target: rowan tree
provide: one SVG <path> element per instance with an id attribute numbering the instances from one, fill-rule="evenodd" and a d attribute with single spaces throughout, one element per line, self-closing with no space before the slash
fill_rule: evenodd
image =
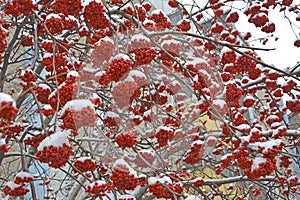
<path id="1" fill-rule="evenodd" d="M 300 6 L 292 0 L 236 1 L 232 0 L 186 1 L 169 0 L 168 5 L 182 20 L 173 20 L 162 10 L 156 8 L 146 1 L 120 0 L 11 0 L 1 1 L 0 40 L 1 45 L 0 88 L 0 195 L 36 199 L 184 199 L 194 200 L 207 199 L 295 199 L 299 198 L 299 148 L 300 144 L 299 119 L 300 103 L 299 86 L 299 63 L 285 69 L 259 57 L 261 53 L 273 50 L 268 41 L 276 40 L 276 30 L 281 27 L 268 13 L 276 11 L 278 15 L 285 17 L 291 28 L 285 37 L 295 37 L 294 46 L 300 47 L 299 32 Z M 252 28 L 253 32 L 242 32 L 234 25 L 240 20 Z M 256 28 L 260 35 L 253 33 Z M 253 46 L 260 42 L 263 46 Z"/>

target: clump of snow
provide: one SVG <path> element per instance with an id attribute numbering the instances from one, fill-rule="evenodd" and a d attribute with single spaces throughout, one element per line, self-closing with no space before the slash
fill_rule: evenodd
<path id="1" fill-rule="evenodd" d="M 192 195 L 188 197 L 184 200 L 202 200 L 203 198 L 198 197 L 194 195 Z"/>
<path id="2" fill-rule="evenodd" d="M 13 106 L 15 106 L 15 102 L 10 95 L 4 93 L 0 93 L 0 105 L 4 102 L 8 102 L 6 103 L 11 102 L 13 103 Z"/>
<path id="3" fill-rule="evenodd" d="M 83 162 L 86 160 L 91 160 L 91 157 L 80 157 L 75 160 L 77 160 Z"/>
<path id="4" fill-rule="evenodd" d="M 266 158 L 260 157 L 256 157 L 253 162 L 252 167 L 252 171 L 259 168 L 259 166 L 261 163 L 265 163 L 266 162 Z"/>
<path id="5" fill-rule="evenodd" d="M 86 99 L 75 99 L 77 100 L 72 100 L 67 102 L 63 108 L 61 112 L 64 113 L 66 110 L 70 109 L 68 110 L 74 110 L 79 111 L 83 109 L 83 108 L 87 108 L 88 107 L 93 108 L 94 105 L 93 104 L 90 100 Z"/>
<path id="6" fill-rule="evenodd" d="M 150 39 L 144 35 L 142 34 L 136 34 L 132 36 L 131 41 L 137 41 L 144 40 L 148 42 L 150 42 Z"/>
<path id="7" fill-rule="evenodd" d="M 32 175 L 27 172 L 22 171 L 18 173 L 17 172 L 16 177 L 19 177 L 23 179 L 25 178 L 32 177 Z"/>
<path id="8" fill-rule="evenodd" d="M 109 111 L 104 115 L 107 117 L 115 118 L 119 118 L 119 115 L 113 112 Z"/>
<path id="9" fill-rule="evenodd" d="M 39 145 L 37 149 L 39 151 L 41 151 L 44 147 L 49 146 L 60 147 L 64 144 L 70 145 L 68 138 L 68 133 L 62 132 L 57 132 L 53 134 L 44 139 Z"/>
<path id="10" fill-rule="evenodd" d="M 54 18 L 61 19 L 61 17 L 57 14 L 53 13 L 49 13 L 51 14 L 47 15 L 46 20 L 47 20 L 53 17 Z"/>
<path id="11" fill-rule="evenodd" d="M 73 71 L 69 71 L 67 74 L 67 78 L 70 78 L 70 76 L 77 77 L 79 77 L 79 75 L 77 71 L 71 70 Z"/>

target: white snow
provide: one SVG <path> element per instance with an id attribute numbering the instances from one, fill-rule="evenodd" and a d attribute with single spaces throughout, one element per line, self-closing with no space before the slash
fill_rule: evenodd
<path id="1" fill-rule="evenodd" d="M 130 57 L 128 55 L 121 53 L 119 54 L 117 54 L 114 58 L 113 56 L 112 60 L 117 59 L 119 59 L 124 58 L 122 59 L 127 60 L 131 61 Z"/>
<path id="2" fill-rule="evenodd" d="M 0 139 L 0 146 L 7 144 L 6 143 L 4 138 L 2 139 Z"/>
<path id="3" fill-rule="evenodd" d="M 218 106 L 221 108 L 223 108 L 227 105 L 225 100 L 221 99 L 215 99 L 217 100 L 213 100 L 213 105 Z"/>
<path id="4" fill-rule="evenodd" d="M 94 106 L 92 102 L 90 100 L 86 99 L 75 99 L 77 100 L 72 100 L 67 102 L 64 106 L 61 112 L 62 114 L 67 110 L 74 110 L 79 111 L 83 109 L 83 108 L 87 108 L 88 107 L 93 108 Z"/>
<path id="5" fill-rule="evenodd" d="M 109 111 L 104 115 L 107 117 L 115 118 L 119 118 L 119 115 L 113 112 Z"/>
<path id="6" fill-rule="evenodd" d="M 10 181 L 6 183 L 5 186 L 7 186 L 12 190 L 13 190 L 18 187 L 20 187 L 20 185 Z"/>
<path id="7" fill-rule="evenodd" d="M 49 146 L 59 147 L 63 145 L 64 144 L 70 145 L 68 138 L 68 133 L 62 132 L 57 132 L 53 134 L 44 139 L 39 145 L 37 149 L 39 151 L 41 151 L 44 147 Z"/>
<path id="8" fill-rule="evenodd" d="M 80 157 L 75 160 L 77 160 L 83 162 L 86 160 L 93 160 L 89 157 Z"/>
<path id="9" fill-rule="evenodd" d="M 52 109 L 51 105 L 50 104 L 46 104 L 42 107 L 47 110 Z"/>
<path id="10" fill-rule="evenodd" d="M 6 103 L 11 102 L 13 103 L 13 106 L 15 106 L 15 102 L 10 95 L 4 93 L 0 93 L 0 105 L 4 102 L 8 102 Z"/>
<path id="11" fill-rule="evenodd" d="M 67 78 L 70 78 L 70 76 L 76 77 L 80 77 L 79 76 L 78 72 L 77 72 L 73 70 L 71 72 L 70 70 L 67 74 Z"/>
<path id="12" fill-rule="evenodd" d="M 143 78 L 147 79 L 146 75 L 142 72 L 137 70 L 131 70 L 128 76 L 129 77 L 134 77 Z"/>
<path id="13" fill-rule="evenodd" d="M 203 198 L 198 197 L 194 195 L 192 195 L 184 199 L 187 200 L 202 200 Z"/>
<path id="14" fill-rule="evenodd" d="M 145 41 L 150 42 L 150 39 L 144 35 L 142 34 L 136 34 L 132 36 L 131 41 L 135 41 L 136 39 L 136 41 L 145 40 Z"/>
<path id="15" fill-rule="evenodd" d="M 262 157 L 256 157 L 253 162 L 252 167 L 252 171 L 259 168 L 259 164 L 267 162 L 266 161 L 266 159 Z"/>
<path id="16" fill-rule="evenodd" d="M 284 142 L 280 139 L 275 139 L 277 140 L 272 140 L 264 142 L 256 142 L 250 145 L 257 149 L 259 148 L 257 147 L 262 147 L 264 148 L 263 152 L 267 152 L 269 149 L 273 149 L 274 147 L 278 146 L 282 143 Z"/>
<path id="17" fill-rule="evenodd" d="M 118 196 L 118 200 L 123 199 L 121 200 L 126 199 L 130 199 L 135 200 L 136 198 L 132 195 L 127 194 L 123 194 L 123 195 Z"/>
<path id="18" fill-rule="evenodd" d="M 22 171 L 22 172 L 17 173 L 16 176 L 17 177 L 25 178 L 28 177 L 28 178 L 33 176 L 27 172 Z"/>
<path id="19" fill-rule="evenodd" d="M 49 13 L 51 14 L 47 15 L 46 20 L 47 20 L 53 17 L 54 18 L 61 19 L 61 17 L 57 14 L 53 13 Z"/>

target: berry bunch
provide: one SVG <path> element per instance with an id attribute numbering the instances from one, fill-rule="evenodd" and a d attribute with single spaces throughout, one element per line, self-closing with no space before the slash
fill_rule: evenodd
<path id="1" fill-rule="evenodd" d="M 134 135 L 132 134 L 134 133 L 122 133 L 118 134 L 115 138 L 116 143 L 123 149 L 128 148 L 130 148 L 134 146 L 134 145 L 138 143 L 138 142 Z"/>
<path id="2" fill-rule="evenodd" d="M 3 191 L 6 195 L 15 196 L 22 196 L 29 192 L 29 189 L 25 188 L 24 185 L 25 184 L 17 184 L 13 182 L 7 182 L 4 187 L 3 190 Z"/>
<path id="3" fill-rule="evenodd" d="M 76 167 L 79 171 L 83 173 L 83 172 L 94 171 L 99 165 L 93 160 L 89 157 L 83 157 L 76 159 L 74 163 L 74 167 Z"/>

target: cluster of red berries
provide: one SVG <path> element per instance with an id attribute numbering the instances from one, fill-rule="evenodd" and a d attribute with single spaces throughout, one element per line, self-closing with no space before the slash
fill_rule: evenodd
<path id="1" fill-rule="evenodd" d="M 148 182 L 147 181 L 146 177 L 136 177 L 135 174 L 132 174 L 126 165 L 121 165 L 121 164 L 114 167 L 112 172 L 111 179 L 113 182 L 114 187 L 115 187 L 119 190 L 133 190 L 139 185 L 144 185 Z"/>
<path id="2" fill-rule="evenodd" d="M 68 62 L 66 58 L 66 54 L 64 53 L 55 53 L 57 54 L 52 54 L 48 56 L 43 57 L 42 62 L 43 66 L 45 66 L 46 71 L 50 72 L 54 71 L 54 67 L 52 66 L 55 66 L 55 70 L 59 70 L 57 69 L 61 68 L 65 66 L 68 66 Z M 49 46 L 51 43 L 50 41 Z"/>
<path id="3" fill-rule="evenodd" d="M 43 104 L 48 104 L 48 98 L 51 92 L 50 88 L 49 87 L 37 86 L 34 89 L 34 91 L 36 95 L 38 101 Z"/>
<path id="4" fill-rule="evenodd" d="M 134 54 L 135 64 L 137 66 L 146 65 L 151 63 L 156 57 L 156 50 L 153 48 L 138 48 L 140 49 L 132 50 L 134 51 L 130 52 Z"/>
<path id="5" fill-rule="evenodd" d="M 88 185 L 85 191 L 85 192 L 90 193 L 91 193 L 93 198 L 95 198 L 107 195 L 105 193 L 110 191 L 114 188 L 113 187 L 111 182 L 107 182 L 103 181 L 99 180 L 101 181 L 97 181 L 92 183 Z"/>
<path id="6" fill-rule="evenodd" d="M 119 4 L 123 4 L 124 3 L 123 0 L 111 0 L 110 3 L 112 5 Z"/>
<path id="7" fill-rule="evenodd" d="M 52 145 L 48 146 L 44 146 L 42 150 L 37 151 L 35 155 L 38 159 L 40 161 L 45 163 L 49 163 L 49 167 L 50 166 L 54 168 L 59 168 L 65 165 L 69 158 L 73 153 L 72 148 L 72 146 L 68 145 L 65 143 L 61 146 L 54 146 Z"/>
<path id="8" fill-rule="evenodd" d="M 169 6 L 173 8 L 177 8 L 179 4 L 178 3 L 176 0 L 169 0 L 168 3 Z"/>
<path id="9" fill-rule="evenodd" d="M 142 168 L 146 168 L 150 166 L 151 167 L 154 163 L 154 162 L 156 159 L 156 157 L 154 153 L 146 151 L 139 151 L 137 155 L 134 161 L 134 162 L 138 167 Z"/>
<path id="10" fill-rule="evenodd" d="M 17 136 L 22 132 L 23 132 L 25 128 L 28 125 L 21 125 L 23 124 L 16 122 L 18 123 L 8 122 L 3 120 L 1 121 L 0 119 L 0 133 L 8 136 L 9 137 L 13 137 Z"/>
<path id="11" fill-rule="evenodd" d="M 287 168 L 291 165 L 289 164 L 292 164 L 292 161 L 289 155 L 281 154 L 279 157 L 280 160 L 279 165 L 281 167 Z"/>
<path id="12" fill-rule="evenodd" d="M 9 150 L 9 148 L 7 144 L 6 143 L 5 139 L 0 139 L 0 152 L 8 152 Z"/>
<path id="13" fill-rule="evenodd" d="M 134 98 L 138 98 L 140 96 L 141 92 L 139 89 L 138 85 L 134 82 L 130 81 L 131 82 L 126 81 L 125 82 L 121 82 L 113 88 L 112 94 L 114 101 L 115 99 L 116 104 L 119 108 L 123 108 L 130 105 L 132 101 Z"/>
<path id="14" fill-rule="evenodd" d="M 51 16 L 45 20 L 45 24 L 50 33 L 53 35 L 61 33 L 65 28 L 62 18 L 58 15 L 54 16 Z"/>
<path id="15" fill-rule="evenodd" d="M 6 195 L 15 196 L 22 196 L 29 192 L 30 190 L 24 187 L 24 184 L 17 184 L 13 182 L 7 182 L 3 189 L 3 191 Z"/>
<path id="16" fill-rule="evenodd" d="M 22 35 L 21 38 L 21 42 L 20 40 L 21 44 L 21 45 L 25 47 L 26 46 L 33 46 L 33 38 L 30 34 L 30 36 Z"/>
<path id="17" fill-rule="evenodd" d="M 13 119 L 17 113 L 18 112 L 18 108 L 15 107 L 13 103 L 14 102 L 7 102 L 3 101 L 1 102 L 0 103 L 0 120 L 2 117 L 2 119 L 10 121 L 13 120 Z M 1 96 L 1 92 L 0 94 Z"/>
<path id="18" fill-rule="evenodd" d="M 78 87 L 78 86 L 72 82 L 66 80 L 65 84 L 62 84 L 58 89 L 58 91 L 55 91 L 55 93 L 49 97 L 48 101 L 52 108 L 55 110 L 57 109 L 57 104 L 59 104 L 59 108 L 60 108 L 65 105 L 68 101 L 72 100 L 76 96 L 73 96 L 77 93 Z"/>
<path id="19" fill-rule="evenodd" d="M 93 63 L 96 65 L 98 65 L 104 62 L 105 61 L 109 61 L 109 60 L 112 56 L 114 52 L 114 44 L 112 40 L 107 37 L 100 39 L 99 41 L 94 44 L 94 49 L 91 55 L 93 59 Z"/>
<path id="20" fill-rule="evenodd" d="M 185 153 L 183 161 L 185 162 L 185 163 L 193 165 L 199 162 L 200 160 L 204 155 L 205 148 L 204 143 L 205 142 L 200 141 L 197 141 L 193 142 L 190 148 L 186 154 Z"/>
<path id="21" fill-rule="evenodd" d="M 118 126 L 118 124 L 120 121 L 121 120 L 119 116 L 113 115 L 114 116 L 107 115 L 103 120 L 104 124 L 109 127 L 113 127 Z"/>
<path id="22" fill-rule="evenodd" d="M 40 142 L 43 141 L 46 137 L 47 136 L 43 133 L 41 133 L 37 135 L 32 135 L 28 136 L 24 139 L 24 143 L 31 146 L 35 148 L 37 148 Z"/>
<path id="23" fill-rule="evenodd" d="M 164 30 L 172 25 L 170 19 L 161 11 L 160 11 L 156 13 L 152 13 L 148 18 L 150 20 L 151 20 L 155 22 L 155 28 L 158 30 Z"/>
<path id="24" fill-rule="evenodd" d="M 123 78 L 124 78 L 124 75 L 130 71 L 133 66 L 133 65 L 132 61 L 128 58 L 126 57 L 118 56 L 112 60 L 110 64 L 109 68 L 106 69 L 106 73 L 110 76 L 111 80 L 117 82 Z"/>
<path id="25" fill-rule="evenodd" d="M 41 109 L 43 114 L 47 117 L 52 116 L 50 115 L 54 115 L 55 111 L 52 107 L 44 107 Z"/>
<path id="26" fill-rule="evenodd" d="M 82 3 L 80 0 L 57 0 L 52 3 L 54 4 L 51 4 L 51 8 L 52 8 L 54 12 L 58 13 L 62 13 L 66 16 L 71 15 L 78 16 L 82 9 L 83 8 Z"/>
<path id="27" fill-rule="evenodd" d="M 226 91 L 225 96 L 226 100 L 231 107 L 239 107 L 239 101 L 242 95 L 243 95 L 243 91 L 242 88 L 235 83 L 230 83 L 226 85 Z"/>
<path id="28" fill-rule="evenodd" d="M 23 88 L 25 90 L 29 88 L 29 87 L 33 85 L 36 80 L 36 78 L 34 72 L 31 70 L 28 69 L 26 70 L 22 73 L 19 76 L 19 77 L 23 82 L 24 80 L 24 84 L 22 81 L 20 84 Z"/>
<path id="29" fill-rule="evenodd" d="M 226 22 L 229 23 L 234 23 L 238 21 L 239 17 L 238 13 L 237 12 L 234 12 L 230 13 L 230 15 L 226 18 Z"/>
<path id="30" fill-rule="evenodd" d="M 132 134 L 134 133 L 122 133 L 118 134 L 115 138 L 116 143 L 123 149 L 128 148 L 130 148 L 134 146 L 134 145 L 138 143 L 138 142 L 134 135 Z"/>
<path id="31" fill-rule="evenodd" d="M 20 172 L 16 174 L 14 181 L 14 183 L 19 184 L 27 182 L 29 182 L 33 181 L 33 178 L 29 173 L 25 172 Z"/>
<path id="32" fill-rule="evenodd" d="M 95 169 L 99 166 L 95 161 L 88 157 L 82 157 L 80 158 L 75 160 L 74 164 L 74 168 L 75 166 L 79 171 L 83 173 L 85 172 L 97 170 Z"/>
<path id="33" fill-rule="evenodd" d="M 57 39 L 56 46 L 53 41 L 54 40 L 45 40 L 41 42 L 41 48 L 45 49 L 47 52 L 52 53 L 56 52 L 65 53 L 71 48 L 71 45 L 69 45 L 69 41 L 65 38 L 57 38 L 56 41 Z M 52 68 L 53 61 L 53 57 L 48 57 L 47 65 L 48 65 Z M 68 25 L 65 19 L 64 24 L 66 27 L 67 30 L 67 26 L 75 26 L 74 24 L 72 25 Z M 47 71 L 50 70 L 49 67 Z M 59 54 L 58 54 L 56 55 L 61 55 Z M 70 19 L 69 21 L 71 22 Z M 52 64 L 51 62 L 52 59 Z M 56 67 L 56 64 L 55 65 Z"/>
<path id="34" fill-rule="evenodd" d="M 157 140 L 159 147 L 164 147 L 168 145 L 169 141 L 173 139 L 174 135 L 174 130 L 170 129 L 171 128 L 167 128 L 161 127 L 163 128 L 158 128 L 160 129 L 156 132 L 155 136 L 157 139 Z"/>
<path id="35" fill-rule="evenodd" d="M 251 179 L 255 179 L 261 177 L 261 176 L 265 176 L 269 175 L 276 170 L 276 159 L 274 158 L 264 158 L 267 160 L 264 162 L 259 163 L 257 168 L 253 169 L 249 168 L 244 170 L 245 174 L 246 175 Z"/>
<path id="36" fill-rule="evenodd" d="M 15 16 L 13 17 L 17 17 L 21 15 L 29 16 L 32 10 L 36 10 L 38 6 L 35 4 L 34 4 L 32 0 L 14 0 L 9 2 L 8 2 L 4 9 L 5 14 Z"/>
<path id="37" fill-rule="evenodd" d="M 189 20 L 185 19 L 181 21 L 179 21 L 181 22 L 176 25 L 176 30 L 179 31 L 187 32 L 188 31 L 191 29 L 191 25 Z"/>
<path id="38" fill-rule="evenodd" d="M 63 120 L 63 124 L 60 126 L 64 129 L 72 129 L 76 130 L 84 126 L 93 126 L 97 119 L 97 115 L 94 110 L 94 109 L 88 106 L 89 107 L 85 107 L 80 110 L 67 109 L 62 115 L 61 118 Z"/>
<path id="39" fill-rule="evenodd" d="M 221 63 L 224 65 L 231 63 L 235 63 L 236 59 L 237 55 L 236 57 L 236 52 L 232 50 L 233 51 L 228 51 L 222 54 Z"/>
<path id="40" fill-rule="evenodd" d="M 145 20 L 147 16 L 147 12 L 146 9 L 141 5 L 137 4 L 134 6 L 137 13 L 137 17 L 139 21 L 144 22 L 144 20 Z"/>
<path id="41" fill-rule="evenodd" d="M 107 15 L 104 7 L 102 3 L 98 1 L 90 1 L 84 8 L 84 17 L 87 21 L 88 25 L 94 29 L 104 29 L 109 27 L 110 26 L 110 22 Z"/>
<path id="42" fill-rule="evenodd" d="M 171 200 L 177 199 L 178 195 L 182 193 L 184 189 L 182 185 L 178 183 L 173 184 L 171 183 L 167 183 L 167 182 L 163 184 L 160 182 L 158 181 L 152 184 L 149 184 L 149 191 L 157 198 L 173 199 Z"/>

